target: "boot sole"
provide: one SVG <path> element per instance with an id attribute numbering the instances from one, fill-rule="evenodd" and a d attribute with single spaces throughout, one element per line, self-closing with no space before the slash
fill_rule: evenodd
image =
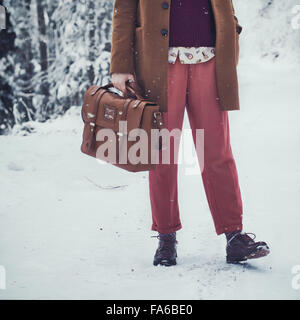
<path id="1" fill-rule="evenodd" d="M 255 259 L 260 258 L 266 256 L 270 253 L 270 250 L 267 248 L 261 248 L 261 249 L 247 256 L 241 257 L 235 257 L 227 256 L 226 258 L 226 262 L 229 263 L 237 263 L 245 261 L 249 259 Z"/>
<path id="2" fill-rule="evenodd" d="M 175 260 L 170 260 L 154 261 L 153 264 L 155 266 L 159 265 L 166 266 L 172 266 L 177 264 L 176 260 L 174 259 Z"/>

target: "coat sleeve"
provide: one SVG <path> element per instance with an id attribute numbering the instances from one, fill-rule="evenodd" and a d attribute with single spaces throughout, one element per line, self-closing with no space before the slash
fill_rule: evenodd
<path id="1" fill-rule="evenodd" d="M 111 53 L 110 70 L 110 74 L 115 73 L 129 73 L 134 74 L 134 41 L 136 20 L 137 10 L 137 6 L 138 0 L 115 0 L 113 8 L 112 35 Z"/>

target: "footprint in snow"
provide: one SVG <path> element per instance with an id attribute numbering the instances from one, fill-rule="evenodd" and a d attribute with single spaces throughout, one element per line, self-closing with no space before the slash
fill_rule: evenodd
<path id="1" fill-rule="evenodd" d="M 8 169 L 14 171 L 23 171 L 24 169 L 24 168 L 16 164 L 17 163 L 10 162 L 7 166 Z"/>

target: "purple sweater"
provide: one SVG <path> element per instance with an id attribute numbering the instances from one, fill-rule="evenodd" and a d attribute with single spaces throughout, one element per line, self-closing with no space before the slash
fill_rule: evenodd
<path id="1" fill-rule="evenodd" d="M 197 47 L 201 46 L 206 47 L 211 47 L 215 46 L 216 36 L 215 22 L 210 0 L 172 0 L 170 8 L 170 23 L 169 46 L 174 46 Z"/>

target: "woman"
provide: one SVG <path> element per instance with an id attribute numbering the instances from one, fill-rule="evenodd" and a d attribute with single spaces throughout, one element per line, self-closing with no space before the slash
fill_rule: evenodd
<path id="1" fill-rule="evenodd" d="M 235 16 L 231 0 L 125 0 L 115 0 L 114 5 L 112 44 L 110 73 L 115 87 L 125 93 L 125 84 L 127 80 L 137 82 L 144 91 L 144 96 L 159 103 L 168 130 L 181 129 L 186 106 L 194 140 L 196 146 L 196 129 L 204 129 L 204 169 L 202 173 L 203 183 L 217 234 L 225 234 L 227 241 L 226 251 L 228 263 L 234 263 L 264 256 L 270 252 L 266 242 L 256 242 L 248 234 L 243 232 L 242 217 L 243 212 L 237 172 L 230 144 L 228 117 L 227 110 L 239 110 L 238 84 L 236 68 L 239 54 L 239 35 L 242 29 Z M 177 194 L 177 163 L 173 163 L 177 155 L 176 151 L 172 151 L 172 162 L 168 164 L 158 164 L 155 170 L 149 172 L 149 184 L 153 223 L 152 230 L 158 231 L 159 244 L 155 254 L 153 264 L 167 266 L 176 264 L 177 251 L 176 231 L 182 228 L 179 214 Z"/>

